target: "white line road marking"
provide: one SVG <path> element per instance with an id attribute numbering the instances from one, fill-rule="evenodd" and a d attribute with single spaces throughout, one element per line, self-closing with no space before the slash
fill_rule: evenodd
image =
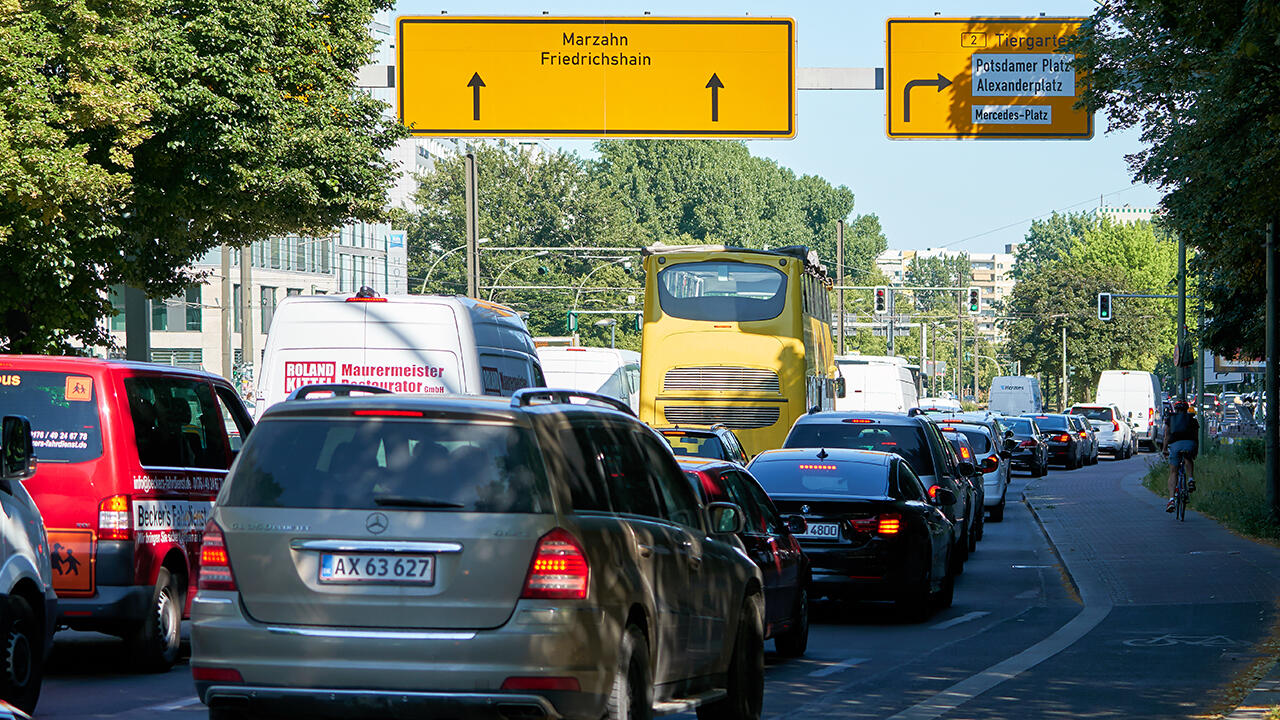
<path id="1" fill-rule="evenodd" d="M 148 707 L 144 710 L 159 711 L 173 711 L 178 710 L 201 703 L 199 697 L 191 697 L 185 699 L 168 703 Z"/>
<path id="2" fill-rule="evenodd" d="M 986 611 L 975 611 L 949 620 L 932 625 L 930 629 L 939 630 L 946 629 L 991 614 Z"/>
<path id="3" fill-rule="evenodd" d="M 870 658 L 864 658 L 852 657 L 827 666 L 809 673 L 811 677 L 825 677 L 859 665 Z"/>

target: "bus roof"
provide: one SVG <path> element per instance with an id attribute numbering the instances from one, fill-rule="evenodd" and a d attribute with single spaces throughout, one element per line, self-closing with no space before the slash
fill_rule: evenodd
<path id="1" fill-rule="evenodd" d="M 822 274 L 826 275 L 826 267 L 822 265 L 816 252 L 805 246 L 789 246 L 768 250 L 712 244 L 688 245 L 668 245 L 660 241 L 642 249 L 642 256 L 724 252 L 757 254 L 775 257 L 791 257 L 799 260 L 811 268 L 818 270 Z"/>

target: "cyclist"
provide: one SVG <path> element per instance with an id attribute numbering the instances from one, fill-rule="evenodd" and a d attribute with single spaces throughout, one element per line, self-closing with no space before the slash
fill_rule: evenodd
<path id="1" fill-rule="evenodd" d="M 1180 462 L 1186 462 L 1187 488 L 1189 492 L 1196 488 L 1192 478 L 1194 461 L 1198 451 L 1199 422 L 1190 412 L 1187 401 L 1181 400 L 1174 403 L 1173 412 L 1166 417 L 1163 435 L 1162 453 L 1167 451 L 1170 465 L 1169 488 L 1170 497 L 1165 510 L 1172 513 L 1175 509 L 1176 501 L 1175 491 L 1177 471 Z"/>

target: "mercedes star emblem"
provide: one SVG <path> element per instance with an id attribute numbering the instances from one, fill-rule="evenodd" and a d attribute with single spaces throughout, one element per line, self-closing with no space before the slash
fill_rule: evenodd
<path id="1" fill-rule="evenodd" d="M 810 511 L 810 506 L 806 504 L 800 507 L 802 513 L 809 513 Z"/>
<path id="2" fill-rule="evenodd" d="M 386 531 L 389 525 L 389 519 L 384 513 L 378 512 L 373 512 L 366 519 L 366 529 L 373 534 L 380 534 Z"/>

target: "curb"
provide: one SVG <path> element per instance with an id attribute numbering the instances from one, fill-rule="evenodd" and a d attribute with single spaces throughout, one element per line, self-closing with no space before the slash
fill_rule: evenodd
<path id="1" fill-rule="evenodd" d="M 1224 720 L 1266 720 L 1272 709 L 1280 705 L 1280 666 L 1273 661 L 1272 667 L 1235 710 L 1224 716 Z"/>
<path id="2" fill-rule="evenodd" d="M 1031 488 L 1033 484 L 1038 486 L 1039 479 L 1032 483 L 1028 483 L 1021 492 L 1021 500 L 1028 509 L 1057 560 L 1060 570 L 1070 583 L 1076 597 L 1080 599 L 1081 604 L 1084 604 L 1081 588 L 1076 578 L 1071 572 L 1069 567 L 1058 546 L 1053 539 L 1036 509 L 1027 496 L 1027 490 Z"/>

